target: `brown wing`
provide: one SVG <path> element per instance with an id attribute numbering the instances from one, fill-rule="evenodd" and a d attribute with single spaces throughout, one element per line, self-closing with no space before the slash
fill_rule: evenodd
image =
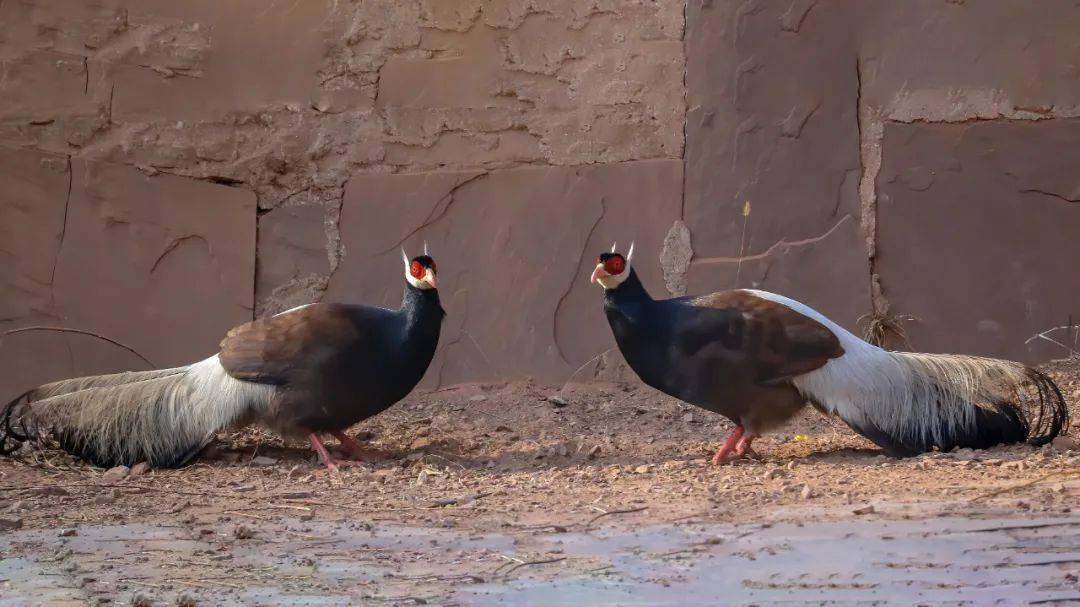
<path id="1" fill-rule="evenodd" d="M 724 348 L 742 353 L 756 371 L 757 382 L 772 383 L 812 371 L 844 353 L 837 336 L 821 323 L 783 304 L 760 297 L 746 291 L 734 290 L 689 299 L 684 303 L 700 310 L 680 333 L 680 344 L 688 354 L 711 344 L 719 343 Z"/>
<path id="2" fill-rule="evenodd" d="M 221 342 L 219 360 L 224 369 L 234 378 L 262 383 L 283 384 L 299 370 L 312 368 L 337 346 L 354 341 L 358 337 L 356 327 L 343 307 L 335 304 L 314 304 L 268 318 L 259 319 L 233 328 Z"/>

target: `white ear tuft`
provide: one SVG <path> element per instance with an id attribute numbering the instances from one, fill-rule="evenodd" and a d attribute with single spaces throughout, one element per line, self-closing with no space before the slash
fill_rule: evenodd
<path id="1" fill-rule="evenodd" d="M 402 245 L 401 250 L 402 257 L 405 267 L 407 273 L 410 267 L 410 261 L 408 256 L 405 250 Z"/>
<path id="2" fill-rule="evenodd" d="M 634 241 L 632 241 L 632 243 L 627 254 L 626 259 L 627 262 L 630 262 L 634 252 Z"/>
<path id="3" fill-rule="evenodd" d="M 424 255 L 428 255 L 428 245 L 426 241 L 425 239 L 423 247 L 423 251 Z"/>
<path id="4" fill-rule="evenodd" d="M 616 252 L 617 241 L 614 241 L 611 250 L 612 253 Z"/>

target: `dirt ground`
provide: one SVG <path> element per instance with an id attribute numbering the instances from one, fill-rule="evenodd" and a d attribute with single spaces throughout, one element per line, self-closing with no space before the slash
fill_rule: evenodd
<path id="1" fill-rule="evenodd" d="M 0 462 L 0 579 L 0 605 L 87 604 L 560 604 L 549 594 L 520 603 L 491 582 L 510 572 L 525 579 L 549 579 L 634 566 L 597 550 L 569 559 L 550 537 L 583 538 L 655 533 L 657 546 L 688 528 L 732 542 L 776 525 L 888 525 L 911 519 L 968 522 L 980 520 L 1039 521 L 1073 531 L 1035 540 L 1072 538 L 1072 549 L 1043 546 L 1042 551 L 1071 557 L 1051 562 L 1047 579 L 1028 580 L 1080 600 L 1076 563 L 1080 470 L 1079 430 L 1043 449 L 1023 446 L 929 454 L 902 460 L 889 458 L 838 422 L 810 409 L 788 428 L 754 443 L 761 458 L 712 467 L 707 460 L 731 426 L 720 416 L 680 403 L 639 384 L 573 384 L 562 388 L 512 383 L 464 385 L 414 394 L 385 413 L 354 428 L 351 433 L 392 454 L 391 459 L 330 474 L 318 466 L 309 448 L 251 429 L 225 436 L 194 464 L 178 470 L 106 471 L 79 464 L 61 452 L 46 451 Z M 1075 420 L 1080 420 L 1080 358 L 1044 366 L 1064 392 Z M 365 576 L 329 574 L 339 562 L 368 562 Z M 462 586 L 483 583 L 486 590 L 463 600 Z M 684 538 L 688 555 L 709 544 Z M 664 588 L 680 579 L 673 580 L 646 578 Z M 659 604 L 615 599 L 609 604 Z"/>

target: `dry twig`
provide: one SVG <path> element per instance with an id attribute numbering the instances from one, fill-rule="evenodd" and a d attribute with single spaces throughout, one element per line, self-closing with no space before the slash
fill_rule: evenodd
<path id="1" fill-rule="evenodd" d="M 585 526 L 586 530 L 590 528 L 597 520 L 609 516 L 632 513 L 643 511 L 648 509 L 647 506 L 618 510 L 608 511 L 594 506 L 593 508 L 600 513 L 588 521 Z"/>

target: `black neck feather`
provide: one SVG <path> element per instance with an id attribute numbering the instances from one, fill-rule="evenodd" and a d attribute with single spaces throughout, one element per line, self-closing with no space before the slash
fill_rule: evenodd
<path id="1" fill-rule="evenodd" d="M 441 320 L 445 313 L 443 309 L 436 289 L 420 289 L 406 283 L 402 301 L 401 310 L 407 320 L 407 324 L 421 323 L 430 320 Z"/>
<path id="2" fill-rule="evenodd" d="M 653 301 L 641 282 L 633 268 L 630 268 L 628 277 L 619 285 L 613 289 L 605 289 L 605 299 L 608 304 L 617 306 L 625 304 L 632 304 Z"/>

